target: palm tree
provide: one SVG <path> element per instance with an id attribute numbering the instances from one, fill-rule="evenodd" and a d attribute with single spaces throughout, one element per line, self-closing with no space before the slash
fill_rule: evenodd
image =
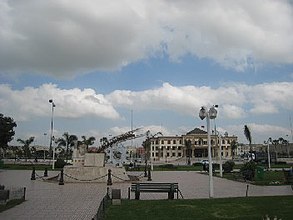
<path id="1" fill-rule="evenodd" d="M 277 161 L 277 155 L 278 157 L 277 152 L 278 152 L 277 149 L 277 145 L 279 144 L 279 140 L 277 139 L 276 139 L 272 141 L 273 146 L 274 144 L 274 150 L 276 159 Z"/>
<path id="2" fill-rule="evenodd" d="M 281 136 L 279 139 L 279 143 L 283 146 L 285 146 L 288 158 L 289 156 L 290 158 L 289 146 L 289 142 L 283 138 Z M 283 153 L 283 148 L 282 151 Z"/>
<path id="3" fill-rule="evenodd" d="M 74 142 L 78 140 L 77 136 L 75 135 L 69 135 L 68 131 L 67 133 L 66 131 L 62 136 L 64 136 L 58 139 L 57 139 L 56 143 L 58 144 L 58 148 L 60 146 L 62 146 L 66 148 L 65 156 L 66 154 L 66 162 L 68 159 L 69 153 L 70 147 L 71 149 L 73 145 L 74 147 Z"/>
<path id="4" fill-rule="evenodd" d="M 86 145 L 86 152 L 88 152 L 88 148 L 89 146 L 94 144 L 95 140 L 96 140 L 95 137 L 92 136 L 87 139 L 86 136 L 82 136 L 83 141 L 82 139 L 81 143 Z"/>
<path id="5" fill-rule="evenodd" d="M 235 151 L 237 148 L 237 143 L 234 139 L 231 143 L 232 156 L 233 154 L 232 159 L 235 155 Z"/>
<path id="6" fill-rule="evenodd" d="M 246 138 L 249 142 L 249 146 L 250 150 L 249 151 L 251 155 L 252 152 L 252 139 L 250 130 L 248 126 L 246 124 L 244 127 L 244 134 Z"/>
<path id="7" fill-rule="evenodd" d="M 191 145 L 191 140 L 185 140 L 186 151 L 186 155 L 188 158 L 187 164 L 190 165 L 191 163 L 190 159 L 191 157 L 192 152 Z"/>
<path id="8" fill-rule="evenodd" d="M 153 135 L 149 132 L 151 131 L 149 129 L 146 133 L 146 139 L 143 141 L 142 146 L 144 147 L 145 155 L 145 162 L 147 165 L 147 161 L 150 157 L 151 140 L 151 139 L 157 137 L 155 136 L 161 135 L 162 137 L 162 133 L 161 132 L 157 132 L 157 133 Z"/>
<path id="9" fill-rule="evenodd" d="M 22 146 L 25 156 L 27 157 L 25 158 L 27 161 L 28 156 L 30 159 L 31 155 L 30 148 L 30 144 L 34 141 L 34 137 L 30 137 L 30 138 L 25 140 L 18 138 L 17 141 L 22 144 L 23 144 L 23 148 Z"/>

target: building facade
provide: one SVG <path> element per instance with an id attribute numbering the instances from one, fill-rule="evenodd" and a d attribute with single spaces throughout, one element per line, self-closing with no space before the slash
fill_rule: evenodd
<path id="1" fill-rule="evenodd" d="M 151 139 L 151 143 L 150 156 L 153 161 L 163 161 L 167 162 L 171 160 L 176 160 L 182 158 L 208 158 L 208 149 L 207 132 L 196 127 L 195 129 L 182 136 L 162 136 L 156 137 Z M 232 159 L 234 151 L 233 145 L 237 143 L 237 136 L 230 136 L 226 134 L 220 138 L 218 135 L 211 135 L 212 157 L 216 157 L 216 158 L 220 156 L 220 146 L 222 149 L 222 157 L 225 159 Z"/>

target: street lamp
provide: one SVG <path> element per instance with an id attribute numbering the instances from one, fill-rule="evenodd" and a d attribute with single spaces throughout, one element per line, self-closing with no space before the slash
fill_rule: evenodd
<path id="1" fill-rule="evenodd" d="M 266 141 L 264 141 L 264 144 L 267 144 L 267 152 L 268 156 L 267 154 L 268 158 L 268 168 L 270 171 L 271 167 L 270 160 L 270 155 L 269 146 L 271 142 L 272 144 L 272 138 L 271 137 Z"/>
<path id="2" fill-rule="evenodd" d="M 49 102 L 51 105 L 51 119 L 50 134 L 50 141 L 49 152 L 51 156 L 52 152 L 52 139 L 53 135 L 54 121 L 53 123 L 54 119 L 53 121 L 54 117 L 54 109 L 56 106 L 52 98 L 51 100 L 50 98 Z"/>
<path id="3" fill-rule="evenodd" d="M 206 117 L 207 124 L 208 142 L 208 151 L 209 169 L 209 197 L 212 198 L 213 198 L 214 194 L 213 190 L 213 186 L 212 169 L 212 159 L 211 146 L 210 127 L 210 119 L 215 119 L 217 116 L 217 111 L 214 106 L 209 109 L 205 108 L 207 107 L 202 106 L 199 112 L 199 116 L 201 120 L 205 119 Z"/>
<path id="4" fill-rule="evenodd" d="M 55 168 L 55 145 L 53 148 L 53 154 L 52 161 L 53 159 L 52 170 L 56 169 Z M 55 138 L 53 135 L 52 140 L 53 141 L 55 142 Z"/>

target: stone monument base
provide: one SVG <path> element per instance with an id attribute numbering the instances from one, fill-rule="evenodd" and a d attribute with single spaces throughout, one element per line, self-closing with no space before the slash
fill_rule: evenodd
<path id="1" fill-rule="evenodd" d="M 130 180 L 126 172 L 124 167 L 116 167 L 111 165 L 107 165 L 103 167 L 91 166 L 65 166 L 64 169 L 64 182 L 92 182 L 107 183 L 108 177 L 108 172 L 109 168 L 111 170 L 111 174 L 112 182 L 122 182 Z"/>

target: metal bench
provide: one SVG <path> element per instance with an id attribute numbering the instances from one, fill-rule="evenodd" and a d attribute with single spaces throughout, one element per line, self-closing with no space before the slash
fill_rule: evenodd
<path id="1" fill-rule="evenodd" d="M 174 199 L 174 194 L 176 191 L 177 195 L 177 200 L 178 198 L 178 192 L 179 190 L 178 183 L 132 183 L 130 188 L 131 192 L 135 192 L 135 199 L 138 200 L 140 199 L 140 193 L 144 192 L 149 193 L 168 193 L 168 199 Z"/>

